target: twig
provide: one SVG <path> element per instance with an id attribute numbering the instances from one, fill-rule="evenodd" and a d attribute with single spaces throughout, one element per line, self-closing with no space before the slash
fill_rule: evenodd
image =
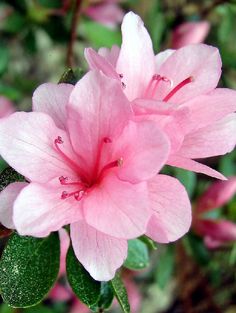
<path id="1" fill-rule="evenodd" d="M 75 5 L 74 11 L 72 19 L 70 36 L 70 40 L 68 45 L 66 61 L 67 66 L 71 68 L 74 64 L 74 58 L 73 51 L 74 43 L 76 39 L 77 33 L 77 26 L 79 19 L 81 11 L 82 4 L 83 0 L 76 0 Z"/>

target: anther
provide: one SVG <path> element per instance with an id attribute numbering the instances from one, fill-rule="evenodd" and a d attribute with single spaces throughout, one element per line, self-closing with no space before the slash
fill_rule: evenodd
<path id="1" fill-rule="evenodd" d="M 121 84 L 123 89 L 127 88 L 126 87 L 126 85 L 123 81 Z"/>
<path id="2" fill-rule="evenodd" d="M 59 136 L 55 139 L 54 143 L 55 141 L 55 144 L 63 144 L 63 141 L 61 136 Z"/>
<path id="3" fill-rule="evenodd" d="M 61 195 L 61 199 L 65 199 L 68 198 L 69 194 L 67 193 L 69 192 L 63 191 Z"/>
<path id="4" fill-rule="evenodd" d="M 112 143 L 112 140 L 108 137 L 104 137 L 103 139 L 104 143 Z"/>
<path id="5" fill-rule="evenodd" d="M 83 190 L 81 190 L 79 191 L 75 193 L 74 192 L 74 196 L 75 200 L 80 201 L 85 193 L 85 191 Z"/>
<path id="6" fill-rule="evenodd" d="M 119 76 L 121 79 L 125 76 L 123 74 L 119 74 Z"/>
<path id="7" fill-rule="evenodd" d="M 60 175 L 59 180 L 62 185 L 66 183 L 68 181 L 68 177 L 61 176 Z"/>
<path id="8" fill-rule="evenodd" d="M 117 162 L 117 166 L 119 167 L 123 166 L 124 161 L 122 157 L 118 159 Z"/>

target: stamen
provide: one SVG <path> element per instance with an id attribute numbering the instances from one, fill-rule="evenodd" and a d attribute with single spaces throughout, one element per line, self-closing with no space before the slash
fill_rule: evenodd
<path id="1" fill-rule="evenodd" d="M 63 152 L 59 146 L 60 145 L 62 145 L 64 143 L 61 137 L 59 136 L 54 140 L 54 144 L 56 148 L 56 149 L 58 152 L 64 159 L 73 170 L 75 170 L 75 172 L 79 174 L 79 175 L 83 181 L 86 181 L 86 175 L 82 169 L 72 160 Z M 63 180 L 62 176 L 61 179 Z"/>
<path id="2" fill-rule="evenodd" d="M 80 201 L 84 195 L 85 193 L 85 191 L 83 190 L 81 190 L 79 191 L 74 194 L 74 198 L 78 201 Z"/>
<path id="3" fill-rule="evenodd" d="M 161 80 L 162 81 L 169 83 L 171 86 L 171 88 L 173 84 L 172 80 L 171 80 L 164 76 L 158 75 L 160 74 L 155 74 L 150 81 L 147 88 L 145 93 L 145 97 L 155 98 L 154 97 L 156 93 L 157 89 L 157 88 Z"/>
<path id="4" fill-rule="evenodd" d="M 59 180 L 62 185 L 65 185 L 68 180 L 68 177 L 61 176 L 60 175 Z"/>
<path id="5" fill-rule="evenodd" d="M 104 137 L 103 139 L 104 143 L 112 143 L 112 140 L 108 137 Z"/>
<path id="6" fill-rule="evenodd" d="M 85 194 L 85 192 L 82 188 L 81 190 L 70 193 L 69 193 L 65 191 L 62 192 L 61 197 L 62 200 L 66 199 L 72 196 L 74 196 L 75 200 L 80 201 Z"/>
<path id="7" fill-rule="evenodd" d="M 61 195 L 61 199 L 65 199 L 68 198 L 68 194 L 69 196 L 68 192 L 64 191 L 63 191 Z"/>
<path id="8" fill-rule="evenodd" d="M 121 167 L 123 165 L 124 161 L 122 157 L 104 166 L 101 171 L 99 176 L 101 176 L 104 172 L 105 171 L 111 168 L 117 167 Z"/>
<path id="9" fill-rule="evenodd" d="M 193 80 L 193 77 L 189 76 L 191 77 L 189 77 L 181 82 L 171 90 L 163 100 L 165 102 L 166 102 L 178 91 L 183 87 L 188 84 L 192 82 L 193 82 L 194 78 Z"/>
<path id="10" fill-rule="evenodd" d="M 73 182 L 68 182 L 68 177 L 65 177 L 61 176 L 60 178 L 59 176 L 59 180 L 61 184 L 61 185 L 72 186 L 80 185 L 81 186 L 87 186 L 87 184 L 82 182 L 83 181 Z"/>
<path id="11" fill-rule="evenodd" d="M 62 137 L 58 136 L 55 140 L 54 143 L 55 141 L 55 145 L 58 144 L 63 144 L 63 142 Z"/>

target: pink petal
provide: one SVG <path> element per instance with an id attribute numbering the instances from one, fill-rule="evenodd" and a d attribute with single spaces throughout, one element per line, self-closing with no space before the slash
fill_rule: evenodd
<path id="1" fill-rule="evenodd" d="M 9 184 L 5 189 L 1 191 L 0 196 L 0 223 L 6 227 L 10 229 L 14 229 L 15 227 L 13 221 L 13 208 L 14 202 L 18 195 L 21 190 L 29 184 L 22 182 L 17 182 L 15 183 Z"/>
<path id="2" fill-rule="evenodd" d="M 62 228 L 62 229 L 59 230 L 60 244 L 60 265 L 59 276 L 65 275 L 66 273 L 66 258 L 67 252 L 69 248 L 70 243 L 70 239 L 68 234 L 66 230 Z"/>
<path id="3" fill-rule="evenodd" d="M 182 103 L 191 99 L 201 94 L 209 92 L 217 86 L 221 73 L 221 61 L 218 49 L 214 47 L 201 44 L 193 45 L 186 46 L 175 51 L 162 65 L 158 73 L 160 75 L 168 78 L 173 84 L 172 89 L 186 79 L 190 77 L 194 80 L 181 88 L 173 95 L 169 101 L 173 103 Z M 158 89 L 159 98 L 162 99 L 169 93 L 171 88 L 170 84 L 163 82 Z"/>
<path id="4" fill-rule="evenodd" d="M 84 53 L 85 55 L 85 57 L 89 65 L 90 69 L 95 70 L 100 70 L 107 76 L 115 79 L 120 80 L 120 78 L 113 65 L 106 59 L 91 48 L 86 48 Z"/>
<path id="5" fill-rule="evenodd" d="M 14 204 L 13 219 L 16 229 L 20 235 L 27 235 L 37 237 L 43 237 L 48 236 L 50 232 L 59 230 L 63 226 L 77 221 L 82 218 L 81 207 L 81 203 L 77 201 L 72 197 L 62 200 L 61 195 L 64 187 L 62 186 L 56 188 L 50 185 L 42 185 L 34 183 L 31 183 L 21 191 Z"/>
<path id="6" fill-rule="evenodd" d="M 71 149 L 70 143 L 67 134 L 62 130 L 56 127 L 52 119 L 47 114 L 36 112 L 27 113 L 23 112 L 18 112 L 0 121 L 0 155 L 5 159 L 7 163 L 24 176 L 31 180 L 38 182 L 46 182 L 53 178 L 62 176 L 63 175 L 67 176 L 74 175 L 74 172 L 62 156 L 57 151 L 54 142 L 60 135 L 64 142 L 62 148 L 71 159 L 76 159 L 75 155 Z"/>
<path id="7" fill-rule="evenodd" d="M 164 133 L 160 131 L 156 123 L 149 121 L 143 121 L 139 122 L 130 122 L 124 130 L 120 137 L 114 142 L 113 159 L 118 159 L 122 157 L 123 165 L 118 169 L 117 174 L 120 179 L 132 182 L 138 182 L 147 180 L 155 176 L 163 166 L 169 154 L 169 142 Z"/>
<path id="8" fill-rule="evenodd" d="M 46 83 L 39 86 L 35 91 L 33 95 L 33 111 L 46 113 L 51 116 L 55 123 L 57 127 L 62 128 L 60 129 L 65 129 L 66 125 L 66 106 L 68 102 L 69 98 L 74 86 L 70 84 L 63 84 Z"/>
<path id="9" fill-rule="evenodd" d="M 132 112 L 130 104 L 122 92 L 119 82 L 103 75 L 103 74 L 97 71 L 93 71 L 84 76 L 76 85 L 71 95 L 68 110 L 69 117 L 68 122 L 68 126 L 72 143 L 73 146 L 78 155 L 86 156 L 85 163 L 87 168 L 93 172 L 99 150 L 104 138 L 109 138 L 111 141 L 120 134 L 126 124 L 127 124 Z"/>
<path id="10" fill-rule="evenodd" d="M 151 214 L 151 212 L 148 208 L 148 197 L 146 183 L 133 184 L 121 181 L 114 175 L 110 174 L 103 179 L 101 183 L 90 192 L 84 200 L 83 205 L 83 210 L 85 218 L 88 224 L 100 231 L 105 233 L 108 235 L 120 238 L 130 239 L 141 235 L 145 232 L 147 224 Z"/>
<path id="11" fill-rule="evenodd" d="M 170 154 L 176 153 L 181 146 L 184 139 L 185 131 L 185 123 L 188 118 L 188 108 L 184 107 L 176 107 L 176 105 L 167 104 L 163 106 L 163 102 L 159 102 L 155 100 L 150 99 L 146 100 L 136 99 L 133 105 L 133 108 L 136 115 L 136 120 L 149 120 L 155 122 L 162 131 L 167 135 L 169 140 L 171 144 Z"/>
<path id="12" fill-rule="evenodd" d="M 155 56 L 156 70 L 157 74 L 158 73 L 161 66 L 176 50 L 172 49 L 169 49 L 165 50 L 159 53 Z"/>
<path id="13" fill-rule="evenodd" d="M 231 241 L 236 240 L 236 224 L 226 220 L 213 220 L 207 219 L 209 220 L 203 220 L 203 219 L 198 221 L 195 225 L 194 230 L 200 235 L 211 237 L 212 239 L 223 242 Z"/>
<path id="14" fill-rule="evenodd" d="M 236 111 L 236 91 L 234 90 L 223 88 L 218 88 L 205 95 L 201 95 L 185 103 L 180 107 L 184 108 L 188 108 L 189 114 L 188 121 L 184 124 L 186 124 L 186 132 L 188 133 L 195 130 L 200 129 L 207 126 L 212 124 L 217 121 L 223 118 L 227 115 Z"/>
<path id="15" fill-rule="evenodd" d="M 167 164 L 173 166 L 181 168 L 192 171 L 198 173 L 206 174 L 206 175 L 217 178 L 222 180 L 226 180 L 227 178 L 217 171 L 205 165 L 193 160 L 177 155 L 172 155 L 168 160 Z"/>
<path id="16" fill-rule="evenodd" d="M 172 46 L 173 48 L 177 49 L 190 44 L 196 44 L 201 43 L 204 41 L 208 34 L 210 29 L 210 25 L 209 22 L 205 21 L 202 21 L 198 22 L 186 22 L 181 24 L 173 31 Z"/>
<path id="17" fill-rule="evenodd" d="M 116 24 L 117 24 L 121 22 L 124 15 L 123 11 L 121 9 L 118 5 L 110 3 L 105 3 L 103 4 L 102 4 L 91 6 L 85 10 L 86 15 L 98 22 L 104 25 L 112 28 L 116 26 Z"/>
<path id="18" fill-rule="evenodd" d="M 117 60 L 119 56 L 120 52 L 120 48 L 118 46 L 114 45 L 113 45 L 111 49 L 105 48 L 103 47 L 98 50 L 98 54 L 103 57 L 111 64 L 115 67 L 116 67 Z"/>
<path id="19" fill-rule="evenodd" d="M 138 313 L 140 310 L 142 299 L 141 293 L 138 288 L 137 283 L 131 278 L 133 277 L 124 277 L 124 282 L 127 292 L 131 310 L 132 313 Z"/>
<path id="20" fill-rule="evenodd" d="M 205 236 L 204 238 L 204 242 L 205 246 L 209 249 L 215 249 L 219 248 L 225 244 L 223 241 L 219 241 L 212 238 L 208 236 Z"/>
<path id="21" fill-rule="evenodd" d="M 129 13 L 125 15 L 122 25 L 122 44 L 120 54 L 117 63 L 117 71 L 119 74 L 123 74 L 123 82 L 126 84 L 125 93 L 130 100 L 143 96 L 145 90 L 155 71 L 155 61 L 153 49 L 152 44 L 150 37 L 139 16 L 130 11 Z"/>
<path id="22" fill-rule="evenodd" d="M 3 96 L 0 96 L 0 118 L 6 117 L 7 116 L 13 113 L 15 110 L 13 103 L 7 98 Z"/>
<path id="23" fill-rule="evenodd" d="M 231 114 L 211 125 L 198 130 L 185 136 L 183 143 L 177 154 L 187 158 L 202 158 L 226 154 L 234 149 L 236 142 L 236 114 Z"/>
<path id="24" fill-rule="evenodd" d="M 177 240 L 185 234 L 189 230 L 191 223 L 191 205 L 187 193 L 185 189 L 178 180 L 172 177 L 164 175 L 158 175 L 148 183 L 149 190 L 150 204 L 153 214 L 149 222 L 147 229 L 146 235 L 150 237 L 154 240 L 161 243 L 166 243 Z"/>
<path id="25" fill-rule="evenodd" d="M 212 184 L 203 194 L 198 200 L 196 206 L 195 212 L 198 214 L 209 211 L 224 205 L 233 197 L 236 192 L 236 177 L 232 177 L 225 181 L 218 181 Z"/>
<path id="26" fill-rule="evenodd" d="M 127 255 L 127 241 L 123 239 L 114 238 L 96 230 L 85 223 L 86 222 L 81 221 L 71 225 L 71 236 L 73 248 L 76 256 L 85 268 L 95 280 L 103 281 L 107 281 L 112 279 L 115 275 L 115 271 L 122 265 Z"/>

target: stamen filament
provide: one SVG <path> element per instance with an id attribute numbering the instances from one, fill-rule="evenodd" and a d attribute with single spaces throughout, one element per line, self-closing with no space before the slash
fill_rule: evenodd
<path id="1" fill-rule="evenodd" d="M 166 96 L 163 100 L 165 102 L 166 102 L 172 97 L 173 97 L 176 92 L 186 85 L 192 82 L 193 81 L 193 77 L 188 77 L 188 78 L 184 80 L 173 88 Z"/>
<path id="2" fill-rule="evenodd" d="M 59 145 L 63 144 L 63 141 L 61 137 L 59 136 L 54 140 L 54 144 L 56 148 L 56 149 L 59 153 L 70 166 L 71 168 L 77 172 L 81 176 L 82 180 L 87 181 L 86 176 L 83 170 L 72 160 L 60 149 Z"/>

